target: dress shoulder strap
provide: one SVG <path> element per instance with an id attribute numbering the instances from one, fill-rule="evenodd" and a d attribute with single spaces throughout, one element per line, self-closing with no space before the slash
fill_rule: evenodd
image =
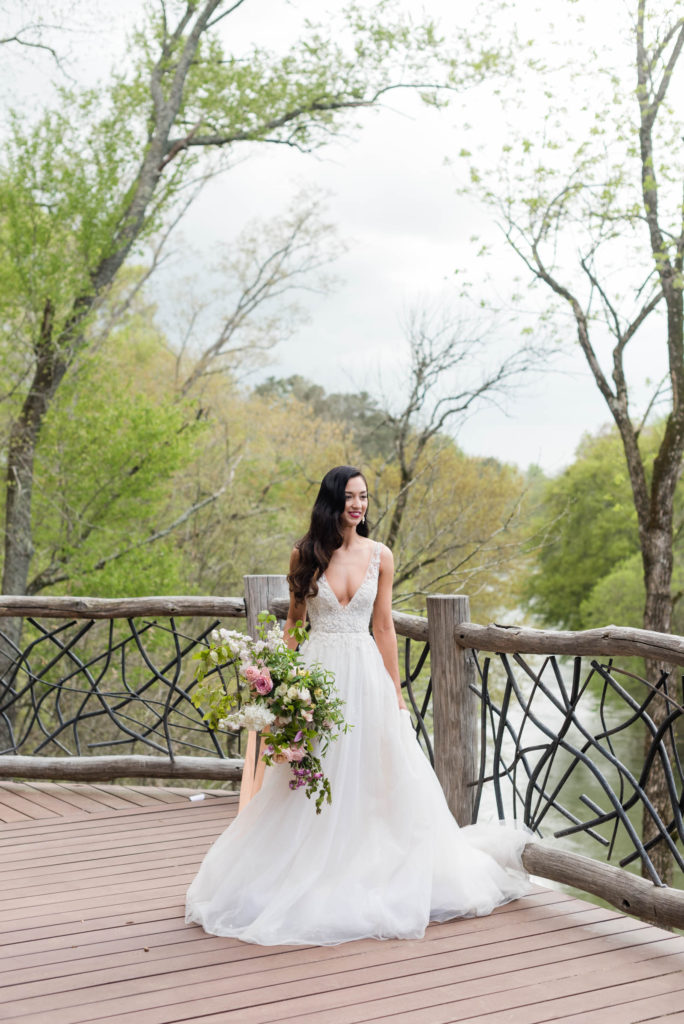
<path id="1" fill-rule="evenodd" d="M 375 542 L 373 552 L 371 558 L 370 565 L 375 571 L 379 568 L 382 546 L 382 542 Z"/>

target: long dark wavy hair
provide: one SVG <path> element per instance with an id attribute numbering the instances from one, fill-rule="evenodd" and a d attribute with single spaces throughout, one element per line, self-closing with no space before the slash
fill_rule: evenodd
<path id="1" fill-rule="evenodd" d="M 309 531 L 294 545 L 299 553 L 299 561 L 295 570 L 288 575 L 288 583 L 297 600 L 303 600 L 318 593 L 317 580 L 326 569 L 334 552 L 343 543 L 339 522 L 345 507 L 345 493 L 348 480 L 360 476 L 366 483 L 364 474 L 357 468 L 350 466 L 338 466 L 329 470 L 324 477 L 312 510 Z M 364 537 L 369 535 L 368 522 L 360 522 L 356 528 L 358 534 Z"/>

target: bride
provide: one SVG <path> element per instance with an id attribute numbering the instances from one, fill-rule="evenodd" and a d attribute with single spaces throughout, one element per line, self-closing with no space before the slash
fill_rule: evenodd
<path id="1" fill-rule="evenodd" d="M 266 945 L 334 944 L 361 938 L 420 938 L 429 922 L 485 914 L 531 889 L 519 859 L 529 834 L 499 824 L 459 827 L 450 812 L 437 779 L 416 741 L 401 692 L 396 641 L 391 609 L 393 561 L 390 549 L 368 539 L 366 481 L 359 469 L 339 465 L 325 475 L 313 508 L 309 530 L 293 549 L 288 579 L 291 596 L 285 634 L 291 647 L 296 643 L 287 630 L 308 613 L 312 628 L 301 653 L 308 664 L 319 663 L 334 674 L 337 690 L 346 703 L 345 719 L 354 727 L 329 747 L 324 766 L 332 787 L 332 803 L 318 815 L 303 790 L 290 790 L 288 765 L 266 768 L 262 787 L 210 849 L 187 893 L 186 921 L 198 923 L 209 933 Z"/>

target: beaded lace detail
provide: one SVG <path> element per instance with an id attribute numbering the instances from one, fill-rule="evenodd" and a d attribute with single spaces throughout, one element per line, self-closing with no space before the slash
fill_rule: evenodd
<path id="1" fill-rule="evenodd" d="M 329 584 L 324 573 L 318 580 L 318 595 L 306 599 L 312 634 L 320 633 L 333 634 L 363 634 L 368 635 L 369 623 L 377 591 L 380 560 L 381 544 L 376 541 L 364 579 L 348 604 L 341 605 Z"/>

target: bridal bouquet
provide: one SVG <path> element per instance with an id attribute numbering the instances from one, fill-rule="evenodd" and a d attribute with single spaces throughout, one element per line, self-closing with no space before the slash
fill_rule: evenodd
<path id="1" fill-rule="evenodd" d="M 204 712 L 203 717 L 212 729 L 235 730 L 245 728 L 261 732 L 264 741 L 263 760 L 268 765 L 289 763 L 291 767 L 290 790 L 305 787 L 307 798 L 316 795 L 316 814 L 320 813 L 324 801 L 331 802 L 330 782 L 323 772 L 320 759 L 331 741 L 350 728 L 343 720 L 344 702 L 336 696 L 333 676 L 319 665 L 305 666 L 299 654 L 287 647 L 275 616 L 262 611 L 259 615 L 258 639 L 221 628 L 213 630 L 208 645 L 193 656 L 200 661 L 194 674 L 199 684 L 192 695 L 193 704 Z M 225 667 L 232 668 L 235 680 L 235 691 L 229 689 L 220 670 Z M 299 642 L 306 636 L 300 622 L 291 632 Z"/>

